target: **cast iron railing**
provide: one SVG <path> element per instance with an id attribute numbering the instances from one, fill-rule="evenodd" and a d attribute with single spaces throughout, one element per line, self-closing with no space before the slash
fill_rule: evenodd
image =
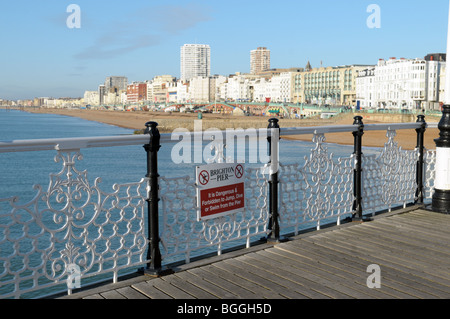
<path id="1" fill-rule="evenodd" d="M 355 117 L 354 125 L 320 127 L 280 128 L 277 119 L 270 119 L 268 129 L 237 132 L 236 136 L 267 139 L 270 158 L 269 163 L 245 168 L 245 211 L 206 220 L 197 219 L 196 183 L 192 176 L 160 177 L 158 158 L 159 149 L 174 143 L 170 134 L 160 134 L 156 122 L 149 122 L 144 135 L 9 141 L 0 142 L 0 153 L 57 150 L 55 161 L 63 164 L 60 173 L 50 173 L 50 180 L 47 190 L 37 184 L 35 197 L 25 203 L 19 203 L 18 197 L 0 198 L 0 297 L 5 298 L 36 297 L 43 288 L 49 294 L 68 288 L 68 293 L 96 276 L 112 273 L 113 281 L 117 282 L 120 271 L 140 268 L 143 272 L 158 276 L 169 270 L 169 261 L 183 260 L 188 263 L 199 252 L 214 251 L 220 254 L 226 248 L 242 244 L 249 247 L 253 241 L 264 240 L 277 242 L 308 227 L 318 227 L 331 221 L 339 224 L 343 218 L 362 220 L 382 209 L 391 209 L 398 205 L 421 204 L 432 197 L 434 174 L 435 152 L 424 149 L 423 138 L 427 125 L 423 116 L 419 116 L 416 123 L 364 125 L 362 117 Z M 78 171 L 76 163 L 84 158 L 80 150 L 87 148 L 121 146 L 125 145 L 143 145 L 147 156 L 147 170 L 140 181 L 114 185 L 111 192 L 102 191 L 97 178 L 93 184 L 88 182 L 87 171 Z M 283 164 L 280 158 L 279 143 L 282 136 L 312 134 L 314 146 L 309 156 L 292 164 Z M 328 152 L 325 134 L 344 132 L 354 135 L 354 152 L 347 157 L 335 159 Z M 363 149 L 364 131 L 387 130 L 387 141 L 377 154 L 365 155 Z M 396 130 L 416 130 L 418 146 L 413 150 L 402 150 L 395 141 Z M 213 141 L 210 146 L 216 150 L 214 161 L 219 162 L 226 160 L 223 142 Z M 201 138 L 204 133 L 197 132 L 192 134 Z M 215 134 L 226 134 L 218 130 Z"/>

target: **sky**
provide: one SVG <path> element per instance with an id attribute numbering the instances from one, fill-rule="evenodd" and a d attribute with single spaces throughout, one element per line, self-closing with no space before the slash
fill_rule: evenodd
<path id="1" fill-rule="evenodd" d="M 387 59 L 391 57 L 422 58 L 429 53 L 446 53 L 449 7 L 449 0 L 270 0 L 226 0 L 177 0 L 165 1 L 143 0 L 16 0 L 2 2 L 0 13 L 0 98 L 13 100 L 40 97 L 82 97 L 86 90 L 97 90 L 107 76 L 126 76 L 129 82 L 150 80 L 157 75 L 170 75 L 180 78 L 180 46 L 190 43 L 209 44 L 211 48 L 211 74 L 228 75 L 237 72 L 248 73 L 250 69 L 250 51 L 261 46 L 271 49 L 271 68 L 305 67 L 309 60 L 312 67 L 360 64 L 375 65 L 380 58 Z M 78 11 L 71 8 L 72 3 L 78 6 Z M 377 6 L 377 10 L 370 9 L 372 4 Z"/>

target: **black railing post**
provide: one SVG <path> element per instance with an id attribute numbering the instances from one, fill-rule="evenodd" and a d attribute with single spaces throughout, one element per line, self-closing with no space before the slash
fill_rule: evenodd
<path id="1" fill-rule="evenodd" d="M 162 268 L 162 259 L 159 244 L 160 244 L 159 229 L 159 211 L 158 207 L 159 197 L 159 185 L 158 181 L 159 177 L 158 170 L 158 159 L 157 154 L 161 146 L 160 143 L 160 134 L 158 128 L 157 130 L 158 123 L 154 122 L 147 122 L 146 124 L 145 134 L 151 135 L 149 143 L 143 146 L 147 154 L 147 173 L 146 177 L 149 179 L 149 186 L 147 202 L 148 220 L 148 225 L 149 245 L 147 253 L 147 260 L 151 260 L 150 261 L 143 273 L 154 276 L 159 276 L 168 270 Z"/>
<path id="2" fill-rule="evenodd" d="M 439 132 L 439 138 L 435 139 L 436 147 L 435 181 L 434 192 L 432 199 L 432 210 L 436 212 L 445 213 L 450 213 L 450 135 L 450 105 L 443 105 L 443 114 L 438 126 Z"/>
<path id="3" fill-rule="evenodd" d="M 278 123 L 279 120 L 275 118 L 271 118 L 269 121 L 268 130 L 270 130 L 268 140 L 269 145 L 270 167 L 270 180 L 268 181 L 269 185 L 269 212 L 270 216 L 268 228 L 269 228 L 270 232 L 267 238 L 267 242 L 280 242 L 286 240 L 280 237 L 279 212 L 278 209 L 278 189 L 279 185 L 278 174 L 278 169 L 279 165 L 278 161 L 278 141 L 272 139 L 272 129 L 278 129 L 278 136 L 274 137 L 280 139 L 280 127 Z M 275 146 L 274 143 L 277 143 Z"/>
<path id="4" fill-rule="evenodd" d="M 364 134 L 364 125 L 362 121 L 363 117 L 359 116 L 354 117 L 354 121 L 353 125 L 357 125 L 358 129 L 352 133 L 354 137 L 354 151 L 355 161 L 353 193 L 354 195 L 353 212 L 352 221 L 363 221 L 362 210 L 362 137 Z"/>
<path id="5" fill-rule="evenodd" d="M 424 187 L 423 185 L 424 163 L 424 134 L 426 130 L 426 123 L 424 115 L 418 115 L 417 118 L 418 118 L 416 122 L 421 124 L 420 128 L 416 128 L 417 136 L 417 144 L 416 148 L 419 152 L 419 157 L 417 162 L 416 177 L 417 188 L 415 196 L 415 204 L 424 204 L 424 195 L 423 191 Z"/>
<path id="6" fill-rule="evenodd" d="M 269 121 L 269 125 L 267 128 L 269 131 L 269 137 L 266 139 L 269 143 L 270 169 L 269 190 L 269 213 L 270 215 L 268 229 L 269 227 L 270 232 L 267 238 L 267 242 L 277 243 L 281 242 L 286 241 L 286 238 L 280 236 L 280 227 L 278 207 L 278 187 L 279 189 L 278 170 L 279 166 L 278 159 L 278 142 L 280 139 L 280 127 L 276 118 L 270 118 Z M 279 140 L 272 139 L 272 135 L 273 129 L 277 129 L 279 133 L 274 136 Z"/>

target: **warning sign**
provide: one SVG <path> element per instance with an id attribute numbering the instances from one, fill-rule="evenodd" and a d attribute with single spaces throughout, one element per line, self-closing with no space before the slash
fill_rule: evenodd
<path id="1" fill-rule="evenodd" d="M 243 210 L 245 206 L 244 179 L 244 168 L 242 164 L 221 164 L 210 164 L 196 167 L 197 200 L 198 204 L 198 220 L 203 220 L 217 217 L 232 213 L 238 212 Z"/>

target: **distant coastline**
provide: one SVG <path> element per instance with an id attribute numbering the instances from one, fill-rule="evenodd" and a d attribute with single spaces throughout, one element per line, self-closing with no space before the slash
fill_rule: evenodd
<path id="1" fill-rule="evenodd" d="M 158 127 L 161 133 L 170 133 L 179 128 L 185 128 L 190 131 L 194 131 L 194 121 L 198 119 L 197 113 L 174 113 L 137 111 L 131 112 L 99 110 L 71 109 L 28 108 L 24 110 L 31 113 L 54 114 L 71 116 L 134 130 L 141 130 L 145 128 L 145 123 L 149 121 L 156 121 L 159 125 Z M 224 130 L 225 129 L 240 128 L 244 129 L 251 128 L 267 128 L 269 117 L 259 116 L 239 116 L 216 114 L 203 114 L 202 125 L 203 130 L 212 128 Z M 355 114 L 345 113 L 330 119 L 280 119 L 280 127 L 304 127 L 334 125 L 352 125 Z M 368 131 L 363 135 L 363 145 L 370 147 L 383 147 L 387 140 L 385 131 Z M 396 140 L 403 149 L 414 149 L 416 145 L 416 132 L 412 130 L 402 130 L 397 132 Z M 351 133 L 334 133 L 326 135 L 326 141 L 330 143 L 349 145 L 353 145 L 353 137 Z M 434 139 L 438 137 L 439 133 L 437 129 L 427 129 L 425 136 L 425 148 L 430 149 L 435 149 Z M 363 120 L 365 124 L 384 122 L 390 120 L 393 124 L 396 119 L 388 114 L 385 118 L 378 118 L 372 114 Z M 284 139 L 295 140 L 311 141 L 311 135 L 304 135 L 300 136 L 285 136 Z M 430 119 L 429 122 L 436 122 L 438 119 Z"/>

